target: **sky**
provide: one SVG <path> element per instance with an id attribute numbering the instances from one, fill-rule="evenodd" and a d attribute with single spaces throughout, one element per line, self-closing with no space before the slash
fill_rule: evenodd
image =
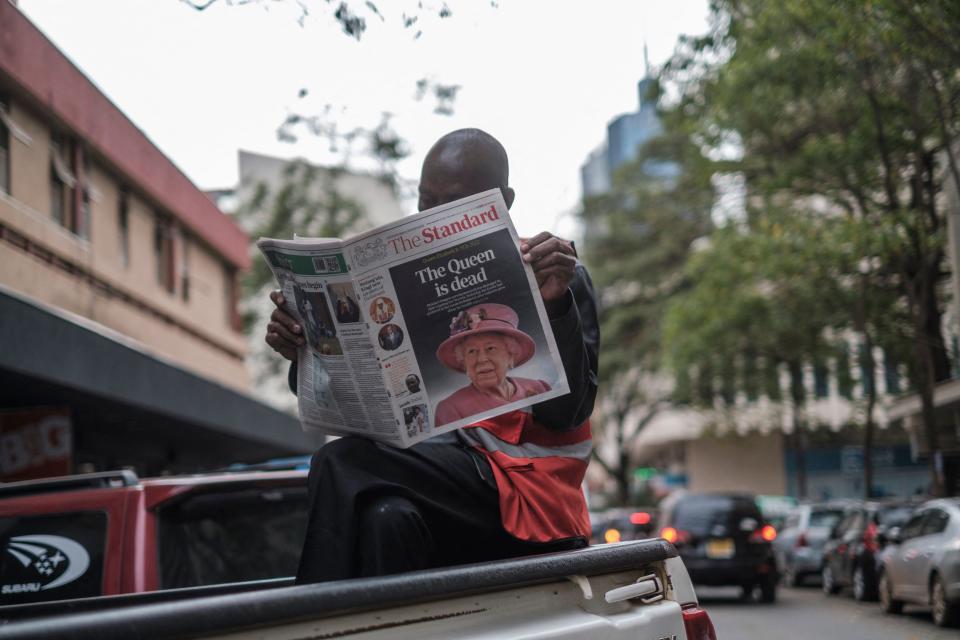
<path id="1" fill-rule="evenodd" d="M 332 165 L 340 159 L 321 138 L 301 134 L 295 144 L 277 140 L 277 127 L 290 112 L 321 113 L 327 107 L 341 129 L 376 126 L 384 112 L 391 113 L 391 126 L 408 144 L 411 155 L 398 166 L 402 177 L 415 181 L 425 153 L 438 137 L 460 127 L 480 127 L 498 138 L 510 154 L 511 184 L 518 194 L 511 213 L 521 236 L 546 230 L 570 237 L 576 234 L 575 215 L 580 197 L 579 168 L 589 153 L 603 142 L 608 121 L 638 108 L 637 82 L 644 74 L 644 43 L 654 68 L 668 60 L 681 34 L 699 35 L 707 30 L 707 0 L 596 0 L 573 2 L 533 0 L 446 0 L 452 15 L 442 20 L 437 14 L 444 3 L 425 0 L 414 28 L 402 28 L 403 11 L 417 13 L 417 0 L 378 0 L 382 20 L 366 11 L 363 1 L 350 4 L 367 17 L 367 31 L 359 41 L 344 35 L 331 15 L 339 3 L 314 0 L 217 1 L 202 13 L 177 0 L 19 0 L 20 9 L 202 190 L 236 186 L 238 149 Z M 436 114 L 433 99 L 416 100 L 416 82 L 421 79 L 460 87 L 450 116 Z M 371 169 L 360 156 L 349 160 L 358 171 Z M 404 210 L 414 212 L 416 200 L 406 199 Z"/>

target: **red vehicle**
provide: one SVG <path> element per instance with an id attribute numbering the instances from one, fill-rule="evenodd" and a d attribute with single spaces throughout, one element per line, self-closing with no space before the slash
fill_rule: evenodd
<path id="1" fill-rule="evenodd" d="M 0 605 L 6 605 L 229 583 L 293 576 L 296 570 L 306 522 L 306 471 L 248 471 L 141 480 L 131 471 L 99 473 L 0 485 Z"/>
<path id="2" fill-rule="evenodd" d="M 601 545 L 560 553 L 305 586 L 292 584 L 305 526 L 306 471 L 245 471 L 236 473 L 141 480 L 127 471 L 0 485 L 0 542 L 5 544 L 0 569 L 0 636 L 41 640 L 56 637 L 97 640 L 136 637 L 143 640 L 218 636 L 247 632 L 278 639 L 323 636 L 363 634 L 372 637 L 512 637 L 519 628 L 543 638 L 567 637 L 588 626 L 606 637 L 717 640 L 708 614 L 701 608 L 677 549 L 664 540 L 652 539 Z M 505 623 L 502 602 L 509 602 L 512 614 Z"/>

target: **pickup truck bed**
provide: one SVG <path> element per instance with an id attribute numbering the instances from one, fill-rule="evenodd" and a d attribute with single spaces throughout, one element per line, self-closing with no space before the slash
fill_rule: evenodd
<path id="1" fill-rule="evenodd" d="M 436 637 L 479 638 L 648 638 L 652 640 L 689 638 L 683 624 L 693 617 L 705 619 L 675 548 L 661 539 L 595 546 L 582 550 L 381 577 L 297 586 L 287 580 L 82 599 L 62 602 L 0 607 L 0 638 L 49 639 L 248 638 L 295 639 L 361 636 L 365 638 L 413 638 Z M 639 583 L 644 598 L 609 594 L 613 589 Z M 709 634 L 698 638 L 715 638 L 711 625 Z"/>

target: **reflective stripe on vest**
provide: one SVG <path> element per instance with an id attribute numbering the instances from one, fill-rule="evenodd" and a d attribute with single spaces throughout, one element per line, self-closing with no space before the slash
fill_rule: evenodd
<path id="1" fill-rule="evenodd" d="M 577 443 L 557 446 L 546 446 L 528 442 L 517 444 L 511 444 L 499 438 L 482 427 L 477 428 L 468 428 L 463 430 L 463 435 L 471 444 L 478 445 L 489 452 L 501 452 L 512 458 L 541 458 L 554 456 L 559 457 L 574 458 L 585 462 L 589 462 L 592 445 L 591 439 L 587 439 Z"/>

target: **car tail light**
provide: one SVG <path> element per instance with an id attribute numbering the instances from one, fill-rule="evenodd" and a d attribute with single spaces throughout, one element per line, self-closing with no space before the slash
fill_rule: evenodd
<path id="1" fill-rule="evenodd" d="M 877 523 L 871 522 L 866 528 L 863 535 L 863 542 L 865 550 L 875 554 L 879 550 L 879 546 L 877 538 Z"/>
<path id="2" fill-rule="evenodd" d="M 717 640 L 717 636 L 713 625 L 708 614 L 705 610 L 694 604 L 682 610 L 682 614 L 687 640 Z"/>
<path id="3" fill-rule="evenodd" d="M 772 542 L 776 538 L 777 534 L 776 529 L 771 525 L 764 525 L 764 526 L 753 531 L 749 538 L 749 542 L 754 543 Z"/>
<path id="4" fill-rule="evenodd" d="M 685 544 L 690 542 L 691 536 L 688 531 L 675 529 L 674 527 L 666 527 L 661 530 L 660 537 L 663 538 L 669 542 L 675 544 Z"/>
<path id="5" fill-rule="evenodd" d="M 621 538 L 621 535 L 618 529 L 610 528 L 605 531 L 604 535 L 604 539 L 606 543 L 611 543 L 620 542 Z"/>
<path id="6" fill-rule="evenodd" d="M 635 525 L 645 525 L 650 523 L 651 517 L 649 513 L 645 512 L 633 512 L 630 517 L 630 522 Z"/>
<path id="7" fill-rule="evenodd" d="M 795 542 L 795 547 L 799 548 L 808 547 L 808 542 L 804 533 L 801 532 L 798 536 Z"/>

